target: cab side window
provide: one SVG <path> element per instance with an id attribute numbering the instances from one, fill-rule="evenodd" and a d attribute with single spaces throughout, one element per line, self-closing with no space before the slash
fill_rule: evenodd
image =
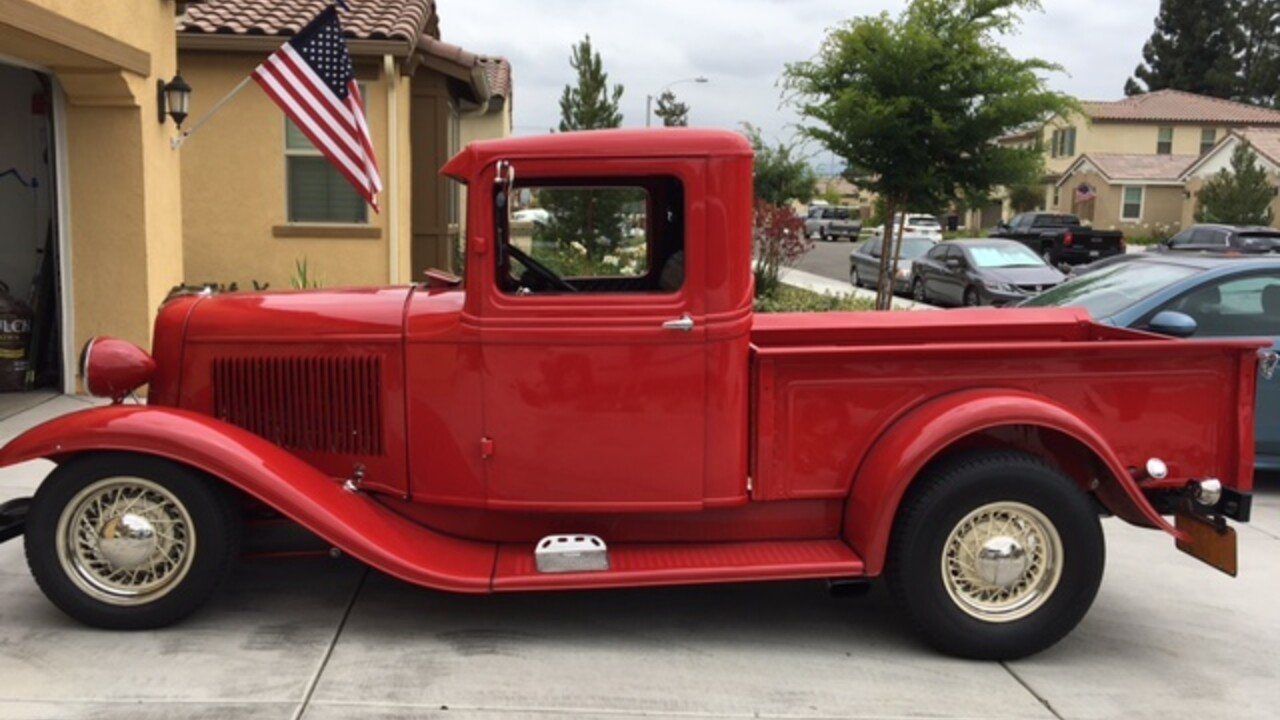
<path id="1" fill-rule="evenodd" d="M 1190 244 L 1193 240 L 1193 231 L 1189 229 L 1180 232 L 1173 236 L 1169 241 L 1169 246 L 1174 247 Z"/>
<path id="2" fill-rule="evenodd" d="M 682 185 L 674 178 L 623 180 L 538 181 L 534 178 L 518 184 L 512 194 L 510 215 L 506 218 L 508 231 L 496 254 L 498 285 L 503 292 L 512 295 L 598 293 L 676 293 L 684 284 L 684 209 Z"/>

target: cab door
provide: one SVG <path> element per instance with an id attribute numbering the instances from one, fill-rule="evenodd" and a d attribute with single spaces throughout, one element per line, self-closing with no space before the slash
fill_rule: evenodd
<path id="1" fill-rule="evenodd" d="M 480 325 L 484 377 L 483 404 L 487 505 L 492 508 L 555 511 L 638 511 L 696 509 L 702 505 L 704 480 L 707 376 L 705 317 L 698 281 L 705 266 L 700 243 L 686 243 L 686 237 L 701 230 L 699 217 L 690 217 L 684 198 L 687 179 L 640 163 L 624 164 L 606 176 L 563 161 L 552 164 L 514 163 L 517 180 L 510 192 L 510 214 L 529 220 L 510 222 L 505 233 L 506 210 L 497 210 L 493 253 L 485 261 L 485 300 Z"/>

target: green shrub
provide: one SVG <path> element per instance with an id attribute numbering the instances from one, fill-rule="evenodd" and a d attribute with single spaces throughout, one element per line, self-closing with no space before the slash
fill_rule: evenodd
<path id="1" fill-rule="evenodd" d="M 757 297 L 754 311 L 762 313 L 797 312 L 866 311 L 874 310 L 874 301 L 850 296 L 840 296 L 825 293 L 821 294 L 787 285 L 779 285 L 771 295 Z"/>

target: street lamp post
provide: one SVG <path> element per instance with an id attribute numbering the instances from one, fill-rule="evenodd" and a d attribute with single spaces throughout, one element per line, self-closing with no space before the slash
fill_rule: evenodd
<path id="1" fill-rule="evenodd" d="M 678 84 L 685 83 L 693 83 L 704 84 L 709 82 L 708 78 L 704 76 L 697 76 L 673 81 L 664 86 L 658 93 L 659 97 L 672 87 Z M 652 106 L 655 95 L 646 95 L 646 127 L 651 127 L 652 113 Z"/>

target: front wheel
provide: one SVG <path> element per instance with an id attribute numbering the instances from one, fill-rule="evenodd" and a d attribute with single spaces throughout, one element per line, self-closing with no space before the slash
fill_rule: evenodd
<path id="1" fill-rule="evenodd" d="M 924 282 L 922 278 L 917 277 L 912 281 L 911 292 L 913 300 L 920 303 L 927 303 L 927 297 Z"/>
<path id="2" fill-rule="evenodd" d="M 123 453 L 79 456 L 59 466 L 37 490 L 27 515 L 25 545 L 28 564 L 39 587 L 54 604 L 70 616 L 89 625 L 112 629 L 150 629 L 174 623 L 203 604 L 229 570 L 239 549 L 239 522 L 227 490 L 193 469 L 158 458 Z"/>
<path id="3" fill-rule="evenodd" d="M 851 268 L 850 275 L 850 280 L 853 287 L 858 288 L 862 287 L 862 284 L 859 271 L 856 265 Z"/>
<path id="4" fill-rule="evenodd" d="M 928 470 L 904 500 L 896 522 L 887 572 L 891 588 L 927 641 L 944 652 L 974 659 L 1011 659 L 1030 655 L 1052 646 L 1075 627 L 1091 606 L 1101 581 L 1105 560 L 1104 540 L 1097 513 L 1084 492 L 1069 477 L 1030 454 L 1000 451 L 980 451 L 959 455 Z"/>
<path id="5" fill-rule="evenodd" d="M 980 305 L 980 298 L 976 289 L 972 287 L 965 289 L 963 296 L 963 304 L 967 307 L 976 307 Z"/>

